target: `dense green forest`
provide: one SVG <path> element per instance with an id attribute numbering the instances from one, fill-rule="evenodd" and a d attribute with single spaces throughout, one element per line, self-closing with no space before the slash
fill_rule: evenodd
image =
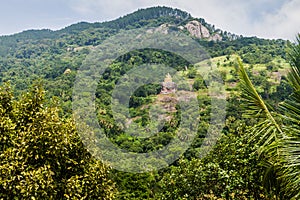
<path id="1" fill-rule="evenodd" d="M 140 10 L 109 22 L 90 23 L 82 22 L 57 31 L 45 30 L 29 30 L 14 35 L 0 36 L 0 199 L 267 199 L 300 199 L 299 121 L 300 77 L 300 34 L 296 43 L 280 39 L 274 40 L 240 36 L 217 29 L 203 19 L 194 18 L 186 12 L 176 9 L 164 7 L 155 7 Z M 164 122 L 160 130 L 149 137 L 138 137 L 123 130 L 126 125 L 118 123 L 114 115 L 112 97 L 119 80 L 125 80 L 125 88 L 133 87 L 129 81 L 136 82 L 145 80 L 145 73 L 136 73 L 135 79 L 131 80 L 127 73 L 137 70 L 144 64 L 152 64 L 159 74 L 159 66 L 165 65 L 173 69 L 171 76 L 175 82 L 178 76 L 185 78 L 186 83 L 176 83 L 176 90 L 183 90 L 186 97 L 195 96 L 199 111 L 195 111 L 198 125 L 181 130 L 180 136 L 189 137 L 189 131 L 195 129 L 196 134 L 188 148 L 167 167 L 157 170 L 134 173 L 119 170 L 100 159 L 96 158 L 80 136 L 72 108 L 74 98 L 73 89 L 78 71 L 92 53 L 107 40 L 123 32 L 142 28 L 149 33 L 162 32 L 167 35 L 175 34 L 184 34 L 203 47 L 210 59 L 203 59 L 198 63 L 191 63 L 185 58 L 163 49 L 146 48 L 133 50 L 118 57 L 109 64 L 98 80 L 94 98 L 95 104 L 93 112 L 104 134 L 116 146 L 125 151 L 143 154 L 160 150 L 176 137 L 177 131 L 183 123 L 182 115 L 184 104 L 180 106 L 172 92 L 164 93 L 164 85 L 159 81 L 140 86 L 130 95 L 128 109 L 130 119 L 129 124 L 136 124 L 132 129 L 138 129 L 138 135 L 143 136 L 154 126 L 150 115 L 154 107 L 159 106 L 165 108 L 164 113 L 157 116 Z M 211 124 L 213 102 L 217 102 L 221 99 L 211 97 L 209 84 L 200 72 L 214 67 L 220 76 L 225 87 L 226 113 L 222 130 L 211 130 L 215 132 L 221 132 L 221 136 L 211 150 L 204 156 L 200 156 Z M 169 156 L 176 156 L 183 149 L 173 148 Z M 117 93 L 117 99 L 127 99 L 123 93 Z M 195 29 L 204 30 L 208 32 L 195 34 Z M 171 79 L 165 74 L 160 74 L 162 78 Z M 120 168 L 127 168 L 124 162 Z"/>

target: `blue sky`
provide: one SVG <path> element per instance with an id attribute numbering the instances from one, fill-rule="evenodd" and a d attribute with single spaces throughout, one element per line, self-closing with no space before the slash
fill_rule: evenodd
<path id="1" fill-rule="evenodd" d="M 19 32 L 25 30 L 47 28 L 55 30 L 60 29 L 66 26 L 82 21 L 95 22 L 108 21 L 132 12 L 140 8 L 143 8 L 160 5 L 175 7 L 186 11 L 190 13 L 195 17 L 202 17 L 209 23 L 214 24 L 216 27 L 230 32 L 247 36 L 255 36 L 267 38 L 280 38 L 293 40 L 298 32 L 300 32 L 300 0 L 203 0 L 108 0 L 14 0 L 1 2 L 0 11 L 0 16 L 1 20 L 0 27 L 0 35 L 5 35 Z"/>

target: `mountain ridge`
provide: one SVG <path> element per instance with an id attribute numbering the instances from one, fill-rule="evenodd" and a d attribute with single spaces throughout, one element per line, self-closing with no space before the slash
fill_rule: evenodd
<path id="1" fill-rule="evenodd" d="M 159 6 L 157 7 L 152 7 L 143 9 L 139 9 L 136 11 L 123 16 L 111 21 L 97 22 L 92 23 L 83 21 L 81 22 L 75 23 L 64 28 L 58 30 L 44 29 L 31 29 L 22 31 L 22 32 L 9 35 L 0 36 L 0 41 L 6 38 L 10 38 L 12 37 L 20 40 L 25 39 L 34 39 L 31 37 L 36 37 L 39 39 L 52 38 L 50 39 L 56 38 L 63 34 L 68 34 L 66 33 L 72 34 L 92 28 L 106 28 L 125 29 L 133 23 L 139 22 L 147 20 L 152 20 L 160 18 L 168 18 L 165 21 L 172 19 L 177 25 L 181 25 L 181 23 L 189 21 L 195 20 L 199 22 L 204 26 L 209 29 L 214 29 L 214 25 L 209 24 L 202 18 L 195 18 L 191 16 L 191 14 L 176 8 L 164 7 Z M 223 32 L 219 29 L 217 29 L 218 32 Z M 228 31 L 222 31 L 225 33 Z M 236 35 L 231 33 L 229 34 Z"/>
<path id="2" fill-rule="evenodd" d="M 207 50 L 211 57 L 230 55 L 234 53 L 240 55 L 245 62 L 251 64 L 255 64 L 260 63 L 265 64 L 271 61 L 273 57 L 278 56 L 284 59 L 285 55 L 284 48 L 287 42 L 283 40 L 277 40 L 259 39 L 255 37 L 248 37 L 238 36 L 216 28 L 208 23 L 202 18 L 194 18 L 186 12 L 171 8 L 163 7 L 151 7 L 153 8 L 142 9 L 109 22 L 98 22 L 94 23 L 82 22 L 72 25 L 57 31 L 53 31 L 48 29 L 36 30 L 28 30 L 18 34 L 0 37 L 0 73 L 1 83 L 10 80 L 23 80 L 27 79 L 29 84 L 36 76 L 51 80 L 63 76 L 64 72 L 69 69 L 74 73 L 78 68 L 85 57 L 95 46 L 100 45 L 103 41 L 112 36 L 117 34 L 120 30 L 126 30 L 142 28 L 151 31 L 165 31 L 166 33 L 173 31 L 179 31 L 190 36 L 203 47 Z M 26 89 L 26 84 L 19 82 L 20 90 Z"/>
<path id="3" fill-rule="evenodd" d="M 25 43 L 44 43 L 48 44 L 50 40 L 60 40 L 64 37 L 68 41 L 66 45 L 84 46 L 89 45 L 97 46 L 98 45 L 109 36 L 116 34 L 120 30 L 136 29 L 141 27 L 146 28 L 165 26 L 172 29 L 181 29 L 181 31 L 186 31 L 195 39 L 219 41 L 229 41 L 244 37 L 214 28 L 216 27 L 208 23 L 202 18 L 195 18 L 191 16 L 191 14 L 176 8 L 164 7 L 159 6 L 157 7 L 152 7 L 138 10 L 132 13 L 123 16 L 111 21 L 90 23 L 88 22 L 79 22 L 71 25 L 59 30 L 41 29 L 33 29 L 10 35 L 0 36 L 0 55 L 4 56 L 4 55 L 15 52 L 18 47 L 19 46 Z M 94 35 L 93 37 L 84 41 L 82 37 L 87 34 Z"/>

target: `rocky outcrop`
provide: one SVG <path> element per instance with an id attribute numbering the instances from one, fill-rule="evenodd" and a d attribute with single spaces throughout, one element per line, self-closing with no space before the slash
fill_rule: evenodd
<path id="1" fill-rule="evenodd" d="M 210 40 L 215 41 L 222 41 L 222 36 L 221 35 L 217 33 L 218 34 L 214 34 L 214 35 L 210 37 Z"/>
<path id="2" fill-rule="evenodd" d="M 189 22 L 185 25 L 185 27 L 193 37 L 199 38 L 202 39 L 206 39 L 210 41 L 220 41 L 222 40 L 222 36 L 218 33 L 211 34 L 207 28 L 202 24 L 198 21 L 194 20 Z"/>
<path id="3" fill-rule="evenodd" d="M 197 38 L 209 38 L 210 36 L 209 30 L 199 22 L 195 20 L 191 21 L 185 25 L 185 28 L 189 31 L 191 35 Z"/>
<path id="4" fill-rule="evenodd" d="M 160 25 L 160 26 L 156 28 L 152 28 L 147 30 L 147 33 L 152 33 L 159 32 L 164 34 L 168 34 L 169 30 L 169 25 L 167 24 L 164 24 Z"/>
<path id="5" fill-rule="evenodd" d="M 184 29 L 188 30 L 188 31 L 193 37 L 201 39 L 205 39 L 209 41 L 222 41 L 222 37 L 220 33 L 215 31 L 214 33 L 210 33 L 209 29 L 202 24 L 198 21 L 197 20 L 193 20 L 189 22 L 184 26 L 179 26 L 167 24 L 163 24 L 156 28 L 151 28 L 147 30 L 147 33 L 153 34 L 151 33 L 159 32 L 165 34 L 169 34 L 170 28 L 170 27 L 174 27 L 178 29 L 179 30 L 183 31 Z"/>

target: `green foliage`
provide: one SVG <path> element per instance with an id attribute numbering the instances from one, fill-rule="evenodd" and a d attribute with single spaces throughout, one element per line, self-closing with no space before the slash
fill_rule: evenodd
<path id="1" fill-rule="evenodd" d="M 173 22 L 177 24 L 178 24 L 183 21 L 191 18 L 190 14 L 187 13 L 178 9 L 173 9 L 173 8 L 157 6 L 158 7 L 154 7 L 145 9 L 141 9 L 133 13 L 120 18 L 111 22 L 105 23 L 103 24 L 105 25 L 112 28 L 122 29 L 126 29 L 130 27 L 138 28 L 144 26 L 148 25 L 157 26 L 165 22 L 169 22 L 167 23 Z"/>
<path id="2" fill-rule="evenodd" d="M 8 85 L 0 88 L 0 135 L 1 146 L 0 157 L 0 198 L 7 199 L 27 199 L 31 198 L 42 199 L 89 199 L 93 198 L 112 199 L 115 195 L 114 183 L 109 179 L 109 168 L 91 157 L 82 144 L 79 137 L 76 133 L 75 126 L 71 120 L 63 120 L 58 117 L 58 110 L 54 102 L 50 105 L 45 105 L 44 94 L 44 90 L 38 85 L 34 85 L 29 92 L 22 96 L 20 100 L 14 100 L 12 93 Z"/>
<path id="3" fill-rule="evenodd" d="M 300 35 L 297 37 L 298 44 L 292 47 L 292 51 L 290 55 L 292 69 L 288 76 L 290 83 L 294 90 L 291 96 L 280 104 L 277 112 L 271 111 L 269 107 L 258 94 L 241 63 L 240 65 L 240 76 L 243 92 L 243 97 L 246 102 L 246 112 L 248 118 L 261 117 L 261 121 L 253 127 L 249 135 L 252 140 L 259 138 L 257 144 L 260 145 L 259 151 L 264 158 L 264 163 L 266 167 L 266 172 L 265 185 L 271 195 L 279 199 L 297 199 L 300 197 L 299 188 L 300 179 L 299 178 L 300 165 L 299 158 L 299 117 L 300 111 L 299 94 L 300 72 L 299 68 L 300 48 Z"/>
<path id="4" fill-rule="evenodd" d="M 191 68 L 189 69 L 187 74 L 188 78 L 192 78 L 192 79 L 196 77 L 197 76 L 197 72 L 196 68 L 192 67 L 194 68 Z"/>
<path id="5" fill-rule="evenodd" d="M 158 195 L 159 199 L 210 199 L 210 197 L 226 199 L 267 199 L 262 186 L 262 176 L 261 172 L 262 168 L 258 166 L 258 161 L 254 146 L 248 142 L 247 138 L 242 136 L 246 128 L 242 121 L 232 118 L 226 121 L 230 131 L 231 132 L 222 138 L 210 153 L 203 159 L 194 159 L 190 161 L 183 159 L 180 161 L 178 166 L 174 166 L 170 168 L 169 172 L 165 173 L 160 183 L 161 191 Z"/>
<path id="6" fill-rule="evenodd" d="M 157 172 L 138 174 L 134 174 L 123 172 L 114 171 L 114 180 L 118 189 L 119 193 L 116 198 L 121 200 L 126 199 L 136 199 L 134 200 L 143 199 L 157 199 L 155 195 L 157 194 L 158 190 L 158 185 L 157 183 L 160 176 Z"/>
<path id="7" fill-rule="evenodd" d="M 114 171 L 110 172 L 109 167 L 96 160 L 86 151 L 77 134 L 71 118 L 71 104 L 72 88 L 76 75 L 76 71 L 89 53 L 106 39 L 122 30 L 152 27 L 168 24 L 169 31 L 177 31 L 190 20 L 196 20 L 208 28 L 211 33 L 219 32 L 223 39 L 219 42 L 203 40 L 197 40 L 212 57 L 223 56 L 226 62 L 218 61 L 218 67 L 223 67 L 222 78 L 227 82 L 236 83 L 238 78 L 234 70 L 226 70 L 232 66 L 238 68 L 237 63 L 231 59 L 233 54 L 237 54 L 254 69 L 259 64 L 271 71 L 280 70 L 281 62 L 276 65 L 270 61 L 275 58 L 286 59 L 286 41 L 261 39 L 254 37 L 248 38 L 217 30 L 203 19 L 193 19 L 188 13 L 175 9 L 163 7 L 155 7 L 140 10 L 110 22 L 92 23 L 81 22 L 58 31 L 42 30 L 32 30 L 10 36 L 0 37 L 0 83 L 10 81 L 15 90 L 11 90 L 9 85 L 2 87 L 0 93 L 0 199 L 111 199 L 115 196 L 119 199 L 262 199 L 277 197 L 287 198 L 297 193 L 299 186 L 299 130 L 299 112 L 295 108 L 299 108 L 299 45 L 293 46 L 291 54 L 292 68 L 289 78 L 294 90 L 293 95 L 280 106 L 280 116 L 263 103 L 263 98 L 278 102 L 291 94 L 292 90 L 287 81 L 283 78 L 275 93 L 270 94 L 273 85 L 268 82 L 269 72 L 259 72 L 249 78 L 259 90 L 256 94 L 253 87 L 250 92 L 243 90 L 260 104 L 260 112 L 253 117 L 257 112 L 248 113 L 252 117 L 246 124 L 250 126 L 256 125 L 258 136 L 263 136 L 261 140 L 256 139 L 250 143 L 244 135 L 249 131 L 242 119 L 241 100 L 234 87 L 228 96 L 227 119 L 223 138 L 206 158 L 199 159 L 198 155 L 209 125 L 211 107 L 205 84 L 197 75 L 197 70 L 181 57 L 162 50 L 152 49 L 142 49 L 130 52 L 115 60 L 104 73 L 96 92 L 97 117 L 101 126 L 111 141 L 124 150 L 141 153 L 153 151 L 169 144 L 180 122 L 180 107 L 175 106 L 179 112 L 170 114 L 171 120 L 162 127 L 161 132 L 145 140 L 126 135 L 114 120 L 110 105 L 112 92 L 120 77 L 125 76 L 126 72 L 145 63 L 166 65 L 186 74 L 193 84 L 179 85 L 178 88 L 184 87 L 189 89 L 191 85 L 198 96 L 201 120 L 196 138 L 181 160 L 173 163 L 171 167 L 157 172 L 142 174 L 132 174 Z M 151 125 L 148 111 L 162 87 L 158 84 L 148 84 L 137 89 L 130 99 L 129 112 L 135 123 L 142 126 Z M 265 147 L 276 140 L 283 143 L 279 153 L 284 155 L 282 160 L 273 159 L 269 154 L 262 154 L 261 160 L 265 159 L 264 165 L 257 159 L 255 141 Z M 35 84 L 26 95 L 21 96 L 36 79 L 42 79 L 47 93 Z M 289 139 L 283 141 L 277 134 L 276 122 Z M 266 171 L 265 186 L 270 192 L 269 197 L 262 188 L 264 171 Z M 52 97 L 59 100 L 51 103 L 45 100 Z M 254 111 L 255 104 L 251 104 L 249 110 Z M 267 127 L 263 122 L 268 115 Z M 190 34 L 185 29 L 182 34 Z M 208 61 L 208 66 L 212 66 L 212 62 Z M 187 66 L 187 73 L 183 72 Z M 58 103 L 62 109 L 57 108 Z M 280 181 L 286 179 L 290 181 Z"/>
<path id="8" fill-rule="evenodd" d="M 221 56 L 226 55 L 230 55 L 236 53 L 242 57 L 246 62 L 250 64 L 259 63 L 269 63 L 270 59 L 276 56 L 283 57 L 281 58 L 286 58 L 286 47 L 287 42 L 283 40 L 273 40 L 261 39 L 254 37 L 239 37 L 233 40 L 231 39 L 223 40 L 222 42 L 204 41 L 198 41 L 210 54 L 213 57 Z"/>

